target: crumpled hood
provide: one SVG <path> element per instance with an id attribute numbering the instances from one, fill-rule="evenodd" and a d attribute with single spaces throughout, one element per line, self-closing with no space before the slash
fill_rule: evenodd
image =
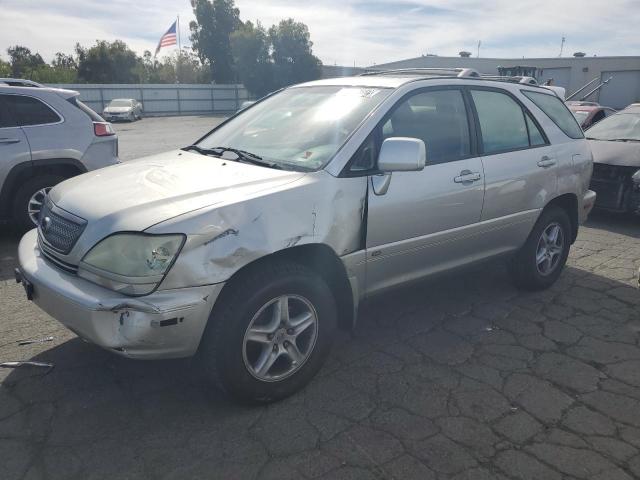
<path id="1" fill-rule="evenodd" d="M 589 140 L 589 144 L 593 154 L 593 159 L 595 163 L 599 163 L 620 166 L 629 166 L 640 167 L 640 142 L 623 142 L 611 141 Z"/>
<path id="2" fill-rule="evenodd" d="M 131 111 L 133 107 L 108 107 L 104 109 L 105 114 L 106 113 L 126 113 Z"/>
<path id="3" fill-rule="evenodd" d="M 103 236 L 116 231 L 140 231 L 158 223 L 182 214 L 212 205 L 241 201 L 262 191 L 269 190 L 302 178 L 304 173 L 278 170 L 177 150 L 132 161 L 90 172 L 70 179 L 56 186 L 50 193 L 50 198 L 59 207 L 87 220 L 88 224 L 86 233 L 97 228 Z"/>

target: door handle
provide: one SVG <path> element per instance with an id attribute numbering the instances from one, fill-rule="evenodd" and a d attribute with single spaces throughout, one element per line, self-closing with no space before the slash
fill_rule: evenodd
<path id="1" fill-rule="evenodd" d="M 469 183 L 479 181 L 481 177 L 480 173 L 476 172 L 472 172 L 469 170 L 464 170 L 460 172 L 460 175 L 454 178 L 454 183 Z"/>
<path id="2" fill-rule="evenodd" d="M 537 164 L 539 167 L 546 168 L 556 165 L 556 160 L 544 155 Z"/>
<path id="3" fill-rule="evenodd" d="M 15 138 L 0 138 L 0 144 L 11 144 L 18 143 L 22 140 Z"/>

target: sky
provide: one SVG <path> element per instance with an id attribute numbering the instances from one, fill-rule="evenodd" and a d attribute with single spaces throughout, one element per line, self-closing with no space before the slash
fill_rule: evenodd
<path id="1" fill-rule="evenodd" d="M 477 54 L 477 43 L 481 41 L 480 56 L 497 58 L 558 57 L 562 38 L 566 37 L 564 56 L 580 50 L 589 55 L 640 55 L 640 0 L 538 0 L 534 1 L 489 0 L 236 0 L 242 20 L 260 21 L 266 27 L 290 17 L 309 25 L 314 52 L 327 65 L 367 66 L 430 54 L 456 57 L 461 49 Z M 193 19 L 189 0 L 0 0 L 0 58 L 7 59 L 6 48 L 18 43 L 38 52 L 49 62 L 57 51 L 71 53 L 76 42 L 88 47 L 98 39 L 112 40 L 121 39 L 141 55 L 145 49 L 153 52 L 160 37 L 179 14 L 183 45 L 189 45 L 189 21 Z"/>

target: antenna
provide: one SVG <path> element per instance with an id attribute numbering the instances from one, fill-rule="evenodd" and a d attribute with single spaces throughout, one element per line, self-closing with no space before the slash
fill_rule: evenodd
<path id="1" fill-rule="evenodd" d="M 561 43 L 561 45 L 559 57 L 562 57 L 564 47 L 566 40 L 565 36 L 562 36 Z"/>
<path id="2" fill-rule="evenodd" d="M 479 40 L 477 46 L 477 57 L 479 58 L 481 44 L 481 40 Z"/>

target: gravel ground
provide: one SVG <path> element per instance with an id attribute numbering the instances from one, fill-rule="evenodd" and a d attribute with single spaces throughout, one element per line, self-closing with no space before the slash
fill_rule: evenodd
<path id="1" fill-rule="evenodd" d="M 640 262 L 639 220 L 596 214 L 581 231 L 563 275 L 552 289 L 535 294 L 515 291 L 500 263 L 442 277 L 372 300 L 362 309 L 355 336 L 340 335 L 326 368 L 304 391 L 276 405 L 254 408 L 237 405 L 200 384 L 189 360 L 145 362 L 122 359 L 83 342 L 26 300 L 21 287 L 12 280 L 17 237 L 5 231 L 0 239 L 0 361 L 30 359 L 56 363 L 53 371 L 0 369 L 0 479 L 202 478 L 211 479 L 364 479 L 549 480 L 572 479 L 612 480 L 640 478 L 640 294 L 635 287 L 635 274 Z M 187 143 L 206 131 L 216 119 L 190 118 L 146 119 L 139 124 L 119 126 L 123 159 L 185 144 L 174 128 L 189 128 Z M 19 347 L 19 340 L 54 336 L 54 341 Z M 158 142 L 143 140 L 138 130 L 155 129 Z"/>

